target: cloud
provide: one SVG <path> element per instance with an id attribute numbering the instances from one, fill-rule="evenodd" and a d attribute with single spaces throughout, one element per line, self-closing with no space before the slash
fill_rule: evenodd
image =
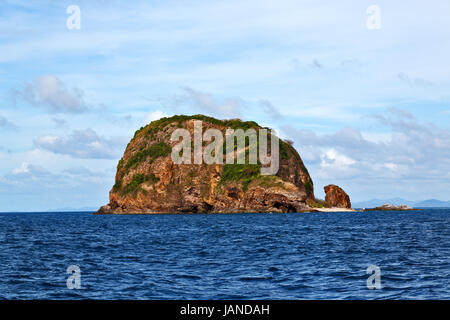
<path id="1" fill-rule="evenodd" d="M 83 181 L 93 183 L 101 183 L 109 180 L 114 177 L 110 174 L 105 172 L 96 172 L 81 166 L 77 166 L 79 167 L 75 167 L 63 170 L 60 174 L 64 176 L 69 180 L 78 180 L 78 182 Z"/>
<path id="2" fill-rule="evenodd" d="M 24 161 L 17 169 L 13 169 L 11 173 L 5 175 L 6 180 L 2 182 L 7 182 L 11 184 L 17 185 L 29 183 L 38 181 L 43 184 L 52 185 L 55 180 L 53 175 L 47 170 L 41 167 L 30 164 Z"/>
<path id="3" fill-rule="evenodd" d="M 283 117 L 279 110 L 269 101 L 267 100 L 262 100 L 261 99 L 260 104 L 265 112 L 273 119 L 275 120 L 279 120 Z"/>
<path id="4" fill-rule="evenodd" d="M 240 117 L 243 103 L 241 98 L 228 98 L 220 100 L 216 98 L 211 94 L 195 90 L 189 87 L 183 87 L 184 94 L 179 95 L 175 95 L 168 101 L 162 102 L 163 106 L 167 107 L 176 112 L 183 108 L 183 110 L 187 106 L 201 113 L 222 118 L 227 118 Z"/>
<path id="5" fill-rule="evenodd" d="M 6 118 L 2 116 L 0 116 L 0 128 L 9 129 L 17 129 L 17 126 L 13 123 L 11 122 Z"/>
<path id="6" fill-rule="evenodd" d="M 151 122 L 159 119 L 165 117 L 169 116 L 162 111 L 160 110 L 156 110 L 154 111 L 149 112 L 145 120 L 145 124 L 149 124 Z"/>
<path id="7" fill-rule="evenodd" d="M 55 126 L 59 128 L 63 127 L 67 127 L 68 126 L 68 122 L 65 119 L 53 117 L 52 120 L 54 122 Z"/>
<path id="8" fill-rule="evenodd" d="M 78 88 L 68 88 L 63 82 L 53 75 L 45 75 L 40 77 L 36 77 L 31 83 L 27 83 L 22 89 L 14 91 L 15 95 L 23 99 L 34 106 L 46 109 L 48 112 L 57 114 L 60 113 L 70 113 L 74 114 L 86 112 L 88 109 L 86 104 L 84 101 L 84 92 Z"/>
<path id="9" fill-rule="evenodd" d="M 411 77 L 403 72 L 399 72 L 397 76 L 400 80 L 408 84 L 409 85 L 414 86 L 429 87 L 434 86 L 434 83 L 430 81 L 420 78 L 415 78 Z"/>
<path id="10" fill-rule="evenodd" d="M 75 176 L 84 176 L 86 177 L 96 175 L 104 177 L 107 174 L 103 173 L 95 173 L 92 171 L 84 167 L 75 167 L 73 168 L 65 169 L 62 171 L 63 173 Z"/>
<path id="11" fill-rule="evenodd" d="M 329 149 L 321 154 L 321 167 L 328 168 L 332 168 L 334 169 L 339 168 L 340 170 L 345 169 L 356 163 L 356 161 L 342 154 L 341 154 L 334 149 Z"/>
<path id="12" fill-rule="evenodd" d="M 344 128 L 334 133 L 320 136 L 310 130 L 301 130 L 288 126 L 283 127 L 283 131 L 296 142 L 300 153 L 314 177 L 325 180 L 341 179 L 359 181 L 381 181 L 385 184 L 389 181 L 397 182 L 414 180 L 425 181 L 443 181 L 448 178 L 442 172 L 450 172 L 450 131 L 436 126 L 432 124 L 419 122 L 412 114 L 403 110 L 389 107 L 384 114 L 371 117 L 380 125 L 386 129 L 390 130 L 390 138 L 386 141 L 380 141 L 376 142 L 368 140 L 360 130 L 350 127 Z"/>
<path id="13" fill-rule="evenodd" d="M 27 162 L 23 162 L 19 168 L 13 169 L 12 174 L 30 173 L 30 168 L 28 163 Z"/>
<path id="14" fill-rule="evenodd" d="M 133 116 L 129 113 L 124 114 L 122 113 L 119 114 L 115 112 L 113 108 L 110 107 L 103 103 L 100 103 L 96 109 L 91 109 L 96 112 L 95 113 L 96 116 L 103 121 L 105 120 L 109 122 L 114 125 L 124 127 L 129 127 L 133 122 Z"/>
<path id="15" fill-rule="evenodd" d="M 414 116 L 412 113 L 405 110 L 394 107 L 388 107 L 387 110 L 390 114 L 397 116 L 401 118 L 405 118 L 410 120 L 414 120 Z"/>
<path id="16" fill-rule="evenodd" d="M 98 136 L 94 130 L 88 128 L 84 130 L 75 130 L 69 137 L 63 137 L 51 135 L 42 136 L 34 140 L 34 146 L 59 154 L 69 155 L 74 158 L 89 159 L 114 159 L 118 157 L 127 139 L 123 138 L 118 138 L 108 139 Z"/>
<path id="17" fill-rule="evenodd" d="M 131 114 L 121 115 L 116 115 L 109 113 L 105 110 L 103 113 L 99 113 L 98 116 L 99 116 L 101 120 L 105 120 L 112 124 L 116 126 L 125 127 L 129 127 L 133 125 L 133 117 Z"/>
<path id="18" fill-rule="evenodd" d="M 34 181 L 39 182 L 39 186 L 53 187 L 57 185 L 63 186 L 72 186 L 75 184 L 80 184 L 83 182 L 93 182 L 110 181 L 111 176 L 105 172 L 99 171 L 100 172 L 93 171 L 84 167 L 73 167 L 65 169 L 60 172 L 52 172 L 39 165 L 28 163 L 30 162 L 22 162 L 19 166 L 8 173 L 1 179 L 3 183 L 14 185 L 26 185 L 27 182 Z"/>

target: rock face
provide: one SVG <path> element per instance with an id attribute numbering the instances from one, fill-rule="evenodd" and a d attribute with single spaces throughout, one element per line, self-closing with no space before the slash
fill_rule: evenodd
<path id="1" fill-rule="evenodd" d="M 115 184 L 109 194 L 110 203 L 100 208 L 99 213 L 196 213 L 221 212 L 225 213 L 242 212 L 296 212 L 307 211 L 311 208 L 305 203 L 314 201 L 313 183 L 299 155 L 289 142 L 279 141 L 279 170 L 275 175 L 265 176 L 260 174 L 261 164 L 181 164 L 174 164 L 171 155 L 172 149 L 178 142 L 171 141 L 172 132 L 179 128 L 187 129 L 192 137 L 194 132 L 194 120 L 202 120 L 203 132 L 207 129 L 214 128 L 224 133 L 227 128 L 248 130 L 249 128 L 262 129 L 256 122 L 244 122 L 238 119 L 228 120 L 221 120 L 200 115 L 194 116 L 175 116 L 155 121 L 137 131 L 128 145 L 122 158 L 118 163 Z M 204 148 L 209 144 L 204 142 L 200 148 Z"/>
<path id="2" fill-rule="evenodd" d="M 349 196 L 346 194 L 344 190 L 339 187 L 335 185 L 329 185 L 324 187 L 324 190 L 326 194 L 325 201 L 327 203 L 333 207 L 344 208 L 352 209 L 351 208 L 351 204 Z"/>

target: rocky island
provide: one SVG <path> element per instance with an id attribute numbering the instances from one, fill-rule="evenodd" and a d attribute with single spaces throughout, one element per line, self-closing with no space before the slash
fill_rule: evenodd
<path id="1" fill-rule="evenodd" d="M 187 116 L 179 115 L 154 121 L 138 130 L 127 146 L 123 156 L 118 163 L 114 186 L 109 195 L 110 202 L 99 209 L 98 214 L 146 213 L 225 213 L 248 212 L 304 212 L 332 206 L 325 202 L 315 199 L 314 194 L 313 182 L 300 156 L 289 141 L 284 141 L 272 135 L 268 140 L 275 139 L 279 142 L 279 168 L 274 175 L 261 175 L 262 166 L 259 160 L 254 164 L 228 164 L 185 163 L 177 164 L 172 160 L 172 152 L 178 143 L 172 137 L 175 130 L 184 129 L 192 135 L 196 134 L 195 123 L 201 120 L 203 129 L 212 129 L 224 133 L 229 129 L 237 130 L 264 129 L 255 122 L 236 119 L 228 120 L 220 120 L 202 115 Z M 209 144 L 206 140 L 199 147 L 202 153 Z M 350 208 L 349 198 L 340 208 Z M 232 156 L 236 157 L 238 152 L 235 145 Z M 246 157 L 250 146 L 249 142 L 245 147 Z M 190 144 L 195 148 L 191 140 Z"/>
<path id="2" fill-rule="evenodd" d="M 405 211 L 418 210 L 420 209 L 413 208 L 406 205 L 399 205 L 386 204 L 373 208 L 365 208 L 360 211 Z"/>

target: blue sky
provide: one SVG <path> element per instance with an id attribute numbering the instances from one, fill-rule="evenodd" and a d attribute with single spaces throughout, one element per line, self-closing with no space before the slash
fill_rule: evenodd
<path id="1" fill-rule="evenodd" d="M 293 139 L 312 176 L 317 196 L 323 197 L 323 186 L 332 183 L 342 186 L 355 202 L 375 198 L 402 197 L 411 200 L 434 198 L 449 200 L 450 176 L 450 1 L 438 1 L 234 1 L 20 1 L 4 0 L 0 8 L 0 211 L 18 210 L 29 211 L 65 207 L 99 206 L 108 202 L 108 193 L 113 183 L 116 165 L 135 129 L 164 115 L 202 113 L 221 118 L 241 117 L 277 129 L 282 137 Z M 66 8 L 71 5 L 79 6 L 81 14 L 81 29 L 68 29 Z M 380 29 L 367 29 L 367 7 L 377 5 L 380 10 Z"/>

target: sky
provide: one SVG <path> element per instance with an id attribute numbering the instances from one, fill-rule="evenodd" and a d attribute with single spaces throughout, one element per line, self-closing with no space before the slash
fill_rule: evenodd
<path id="1" fill-rule="evenodd" d="M 3 0 L 0 4 L 0 211 L 36 211 L 60 208 L 100 207 L 108 202 L 108 194 L 114 182 L 115 168 L 134 132 L 142 126 L 161 117 L 177 114 L 205 114 L 220 118 L 242 118 L 276 129 L 281 137 L 293 140 L 312 177 L 317 198 L 324 198 L 323 186 L 332 183 L 341 186 L 354 202 L 377 198 L 385 199 L 399 197 L 411 200 L 437 199 L 450 200 L 450 4 L 447 0 L 409 1 L 233 0 L 187 1 L 108 1 L 104 0 L 54 1 Z"/>

